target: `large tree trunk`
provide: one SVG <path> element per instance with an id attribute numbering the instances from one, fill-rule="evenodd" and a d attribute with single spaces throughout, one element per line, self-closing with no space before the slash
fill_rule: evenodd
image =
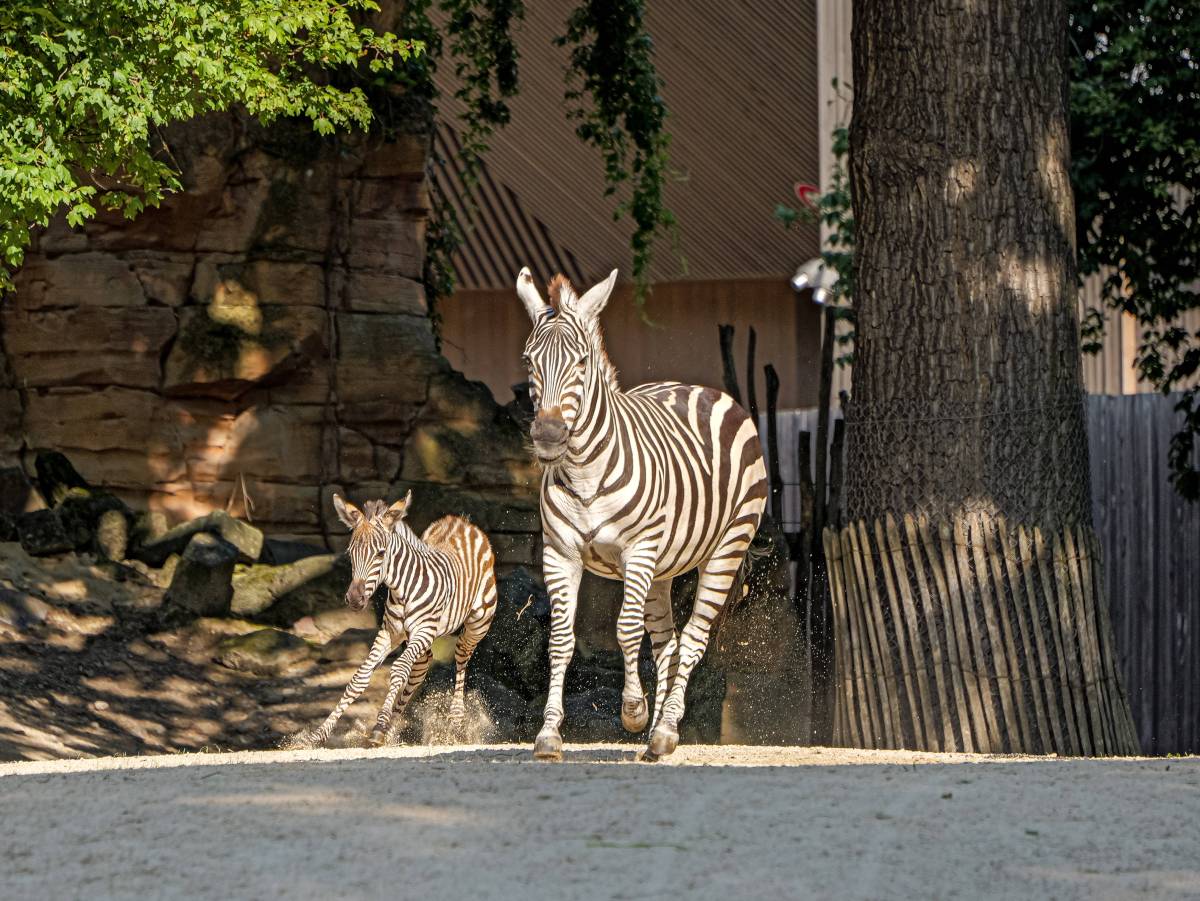
<path id="1" fill-rule="evenodd" d="M 1066 15 L 1064 0 L 1018 0 L 973 4 L 923 0 L 855 0 L 853 29 L 854 87 L 850 175 L 857 232 L 856 337 L 852 400 L 847 410 L 847 529 L 827 534 L 837 616 L 838 738 L 846 744 L 976 750 L 1126 753 L 1137 749 L 1117 674 L 1092 529 L 1074 274 L 1073 213 L 1068 168 L 1065 49 Z"/>

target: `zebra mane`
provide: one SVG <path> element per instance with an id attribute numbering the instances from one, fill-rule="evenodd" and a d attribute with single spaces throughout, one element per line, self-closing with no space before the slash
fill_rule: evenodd
<path id="1" fill-rule="evenodd" d="M 588 317 L 580 316 L 575 319 L 580 323 L 590 340 L 595 360 L 606 383 L 614 390 L 620 390 L 617 371 L 605 349 L 602 330 L 597 317 Z M 571 311 L 574 303 L 578 298 L 577 293 L 569 279 L 563 273 L 558 273 L 550 281 L 547 288 L 547 296 L 556 316 L 566 310 Z"/>
<path id="2" fill-rule="evenodd" d="M 362 509 L 364 516 L 368 521 L 383 513 L 388 508 L 388 504 L 383 500 L 368 500 L 363 505 Z"/>

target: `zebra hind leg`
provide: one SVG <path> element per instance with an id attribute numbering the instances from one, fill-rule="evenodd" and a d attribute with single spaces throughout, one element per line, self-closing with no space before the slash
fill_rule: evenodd
<path id="1" fill-rule="evenodd" d="M 640 733 L 646 726 L 649 719 L 649 711 L 638 669 L 638 660 L 645 631 L 645 608 L 647 595 L 652 585 L 654 559 L 659 535 L 655 535 L 655 541 L 631 552 L 626 559 L 624 573 L 624 596 L 617 622 L 617 636 L 624 660 L 624 686 L 622 694 L 621 720 L 626 732 Z"/>
<path id="2" fill-rule="evenodd" d="M 653 760 L 672 753 L 678 744 L 678 726 L 684 712 L 684 699 L 690 674 L 706 650 L 712 625 L 725 603 L 754 532 L 754 523 L 747 528 L 739 522 L 725 536 L 710 559 L 702 564 L 692 613 L 682 631 L 679 644 L 678 665 L 667 699 L 650 737 L 649 747 L 644 759 Z"/>
<path id="3" fill-rule="evenodd" d="M 456 666 L 455 683 L 449 713 L 450 724 L 456 738 L 461 738 L 465 714 L 465 684 L 468 665 L 478 644 L 487 633 L 491 624 L 491 619 L 482 609 L 471 615 L 465 624 L 456 641 L 455 652 L 455 662 Z M 489 609 L 494 612 L 494 605 Z"/>
<path id="4" fill-rule="evenodd" d="M 657 724 L 666 701 L 678 662 L 678 638 L 674 626 L 671 604 L 671 578 L 653 583 L 647 595 L 644 613 L 645 631 L 649 634 L 656 668 L 656 681 L 654 699 L 654 717 L 651 729 Z"/>

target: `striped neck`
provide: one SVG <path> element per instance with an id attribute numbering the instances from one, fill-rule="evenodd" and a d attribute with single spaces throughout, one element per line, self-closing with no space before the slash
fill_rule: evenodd
<path id="1" fill-rule="evenodd" d="M 554 467 L 555 480 L 570 486 L 582 496 L 594 494 L 611 467 L 612 457 L 617 451 L 616 422 L 623 394 L 608 377 L 608 372 L 602 365 L 589 365 L 583 395 L 583 404 L 576 417 L 576 425 L 569 440 L 567 454 L 563 462 Z"/>
<path id="2" fill-rule="evenodd" d="M 424 543 L 403 520 L 396 524 L 390 536 L 383 567 L 384 580 L 391 590 L 406 600 L 428 593 L 431 587 L 443 593 L 452 576 L 453 570 L 449 555 Z"/>

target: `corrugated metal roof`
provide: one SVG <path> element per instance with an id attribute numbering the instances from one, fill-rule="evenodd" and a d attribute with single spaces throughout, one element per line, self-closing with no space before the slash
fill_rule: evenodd
<path id="1" fill-rule="evenodd" d="M 798 261 L 817 253 L 815 229 L 788 232 L 771 216 L 776 203 L 790 201 L 794 182 L 818 180 L 817 88 L 817 40 L 815 0 L 790 4 L 672 0 L 649 5 L 648 22 L 670 117 L 671 159 L 678 178 L 667 187 L 666 201 L 679 220 L 678 249 L 668 240 L 659 241 L 653 275 L 656 280 L 788 277 Z M 458 264 L 462 288 L 486 289 L 510 286 L 515 271 L 528 262 L 542 279 L 563 267 L 584 283 L 615 267 L 630 273 L 629 222 L 612 220 L 613 198 L 604 196 L 602 165 L 598 153 L 575 138 L 563 96 L 568 49 L 553 46 L 576 0 L 547 0 L 530 4 L 515 37 L 520 54 L 520 94 L 512 101 L 512 122 L 493 138 L 480 195 L 480 212 Z M 437 76 L 448 126 L 455 122 L 453 66 L 444 62 Z M 436 177 L 451 197 L 462 188 L 454 172 L 441 171 Z M 452 128 L 438 135 L 447 151 L 454 139 Z"/>

